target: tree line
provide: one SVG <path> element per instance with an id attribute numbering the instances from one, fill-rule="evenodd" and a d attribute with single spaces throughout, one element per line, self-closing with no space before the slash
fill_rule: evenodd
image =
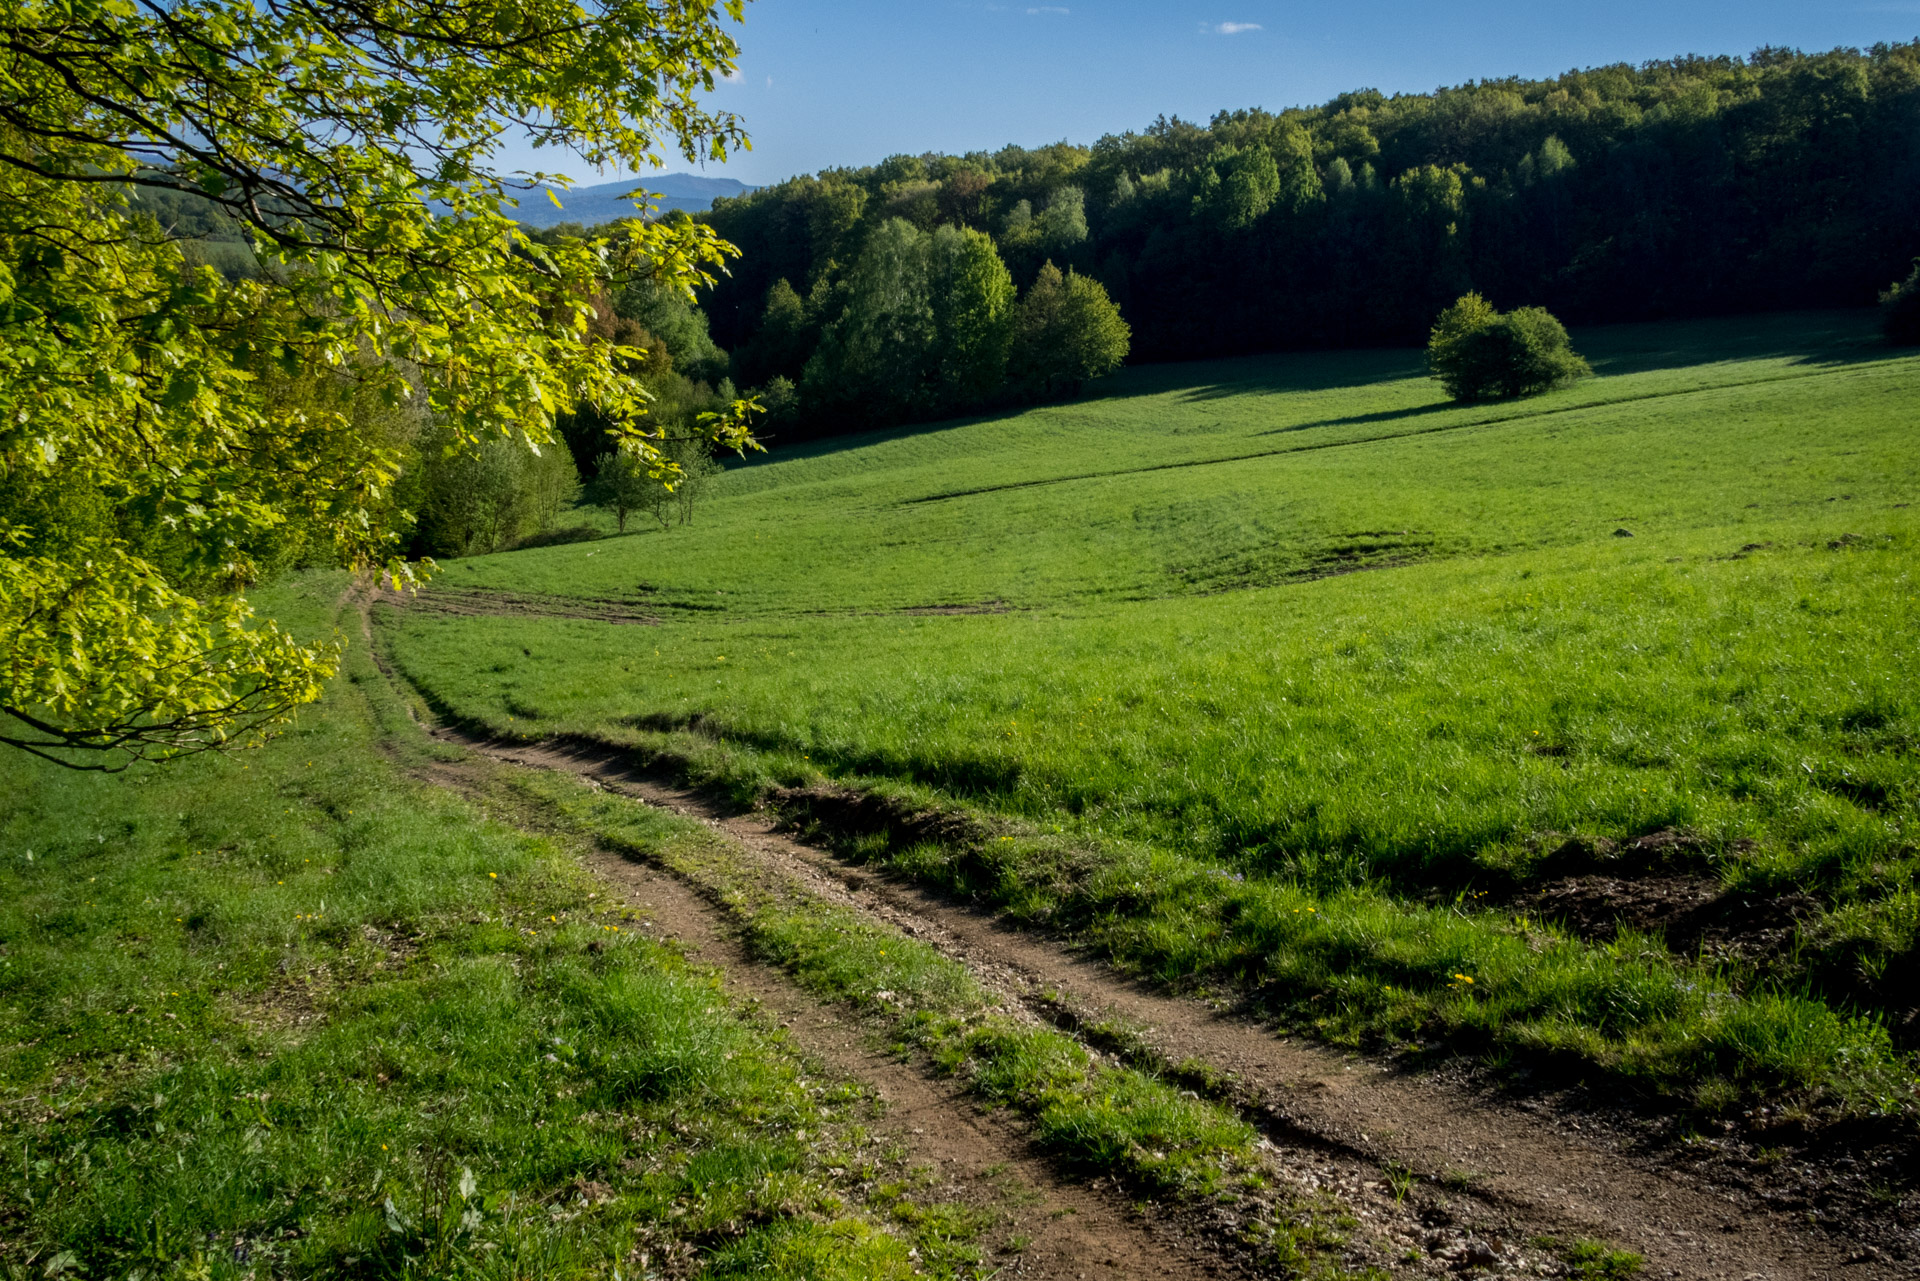
<path id="1" fill-rule="evenodd" d="M 871 167 L 824 171 L 720 202 L 700 219 L 744 253 L 702 297 L 716 343 L 730 351 L 740 385 L 798 387 L 801 415 L 822 427 L 848 416 L 919 417 L 979 402 L 973 347 L 934 308 L 941 288 L 954 287 L 977 306 L 998 287 L 984 267 L 988 248 L 1023 287 L 1051 263 L 1064 280 L 1099 286 L 1127 318 L 1134 359 L 1166 360 L 1299 347 L 1420 342 L 1439 311 L 1470 291 L 1501 307 L 1541 306 L 1576 324 L 1873 302 L 1920 252 L 1920 41 L 1814 54 L 1766 48 L 1748 57 L 1693 57 L 1576 71 L 1549 80 L 1493 79 L 1422 94 L 1346 93 L 1316 108 L 1222 112 L 1204 126 L 1176 119 L 1081 146 L 893 157 Z M 1048 375 L 1014 362 L 1008 377 L 1037 393 Z M 904 343 L 882 354 L 885 334 Z"/>
<path id="2" fill-rule="evenodd" d="M 1438 314 L 1469 293 L 1512 312 L 1460 352 L 1538 344 L 1521 330 L 1539 307 L 1576 323 L 1886 300 L 1908 317 L 1920 295 L 1904 278 L 1920 242 L 1920 42 L 1817 54 L 1765 49 L 1747 58 L 1688 58 L 1575 72 L 1546 81 L 1488 80 L 1426 94 L 1348 93 L 1313 109 L 1221 112 L 1205 127 L 1172 118 L 1092 145 L 893 157 L 875 166 L 807 175 L 717 204 L 695 220 L 742 251 L 693 303 L 642 275 L 595 303 L 594 336 L 644 353 L 630 371 L 653 398 L 647 420 L 677 471 L 612 456 L 608 417 L 586 403 L 556 421 L 569 469 L 509 442 L 450 452 L 419 424 L 400 483 L 414 554 L 459 555 L 559 537 L 578 497 L 607 506 L 623 529 L 633 513 L 685 524 L 714 464 L 699 444 L 701 419 L 747 389 L 764 408 L 757 430 L 776 440 L 937 418 L 1070 393 L 1123 363 L 1303 347 L 1422 341 Z M 244 275 L 247 250 L 235 228 L 188 195 L 142 192 L 141 202 L 201 260 Z M 554 248 L 623 230 L 562 225 L 529 236 Z"/>
<path id="3" fill-rule="evenodd" d="M 1579 374 L 1557 318 L 1587 323 L 1809 306 L 1866 305 L 1880 298 L 1908 318 L 1920 295 L 1904 278 L 1920 244 L 1920 42 L 1816 54 L 1767 49 L 1746 58 L 1687 58 L 1574 72 L 1549 80 L 1489 80 L 1425 94 L 1348 93 L 1313 109 L 1221 112 L 1205 127 L 1172 118 L 1091 145 L 893 157 L 875 166 L 802 176 L 716 205 L 697 219 L 743 252 L 693 305 L 641 281 L 611 300 L 620 342 L 645 347 L 656 418 L 686 477 L 677 495 L 644 469 L 611 457 L 591 409 L 562 421 L 585 494 L 625 521 L 634 512 L 685 522 L 711 464 L 694 443 L 698 412 L 746 387 L 766 409 L 759 431 L 775 440 L 938 418 L 1069 393 L 1132 358 L 1162 360 L 1301 347 L 1422 342 L 1437 322 L 1451 333 L 1435 367 L 1451 393 L 1471 398 L 1529 393 Z M 455 550 L 426 520 L 421 549 Z M 554 241 L 585 232 L 565 226 L 539 235 Z M 527 528 L 493 546 L 546 534 Z"/>

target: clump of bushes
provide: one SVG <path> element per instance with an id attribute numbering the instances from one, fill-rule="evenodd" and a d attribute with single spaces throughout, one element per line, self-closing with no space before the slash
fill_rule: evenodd
<path id="1" fill-rule="evenodd" d="M 1920 345 L 1920 257 L 1914 260 L 1912 271 L 1905 280 L 1894 285 L 1881 295 L 1883 311 L 1883 331 L 1888 341 L 1894 344 L 1909 346 Z"/>
<path id="2" fill-rule="evenodd" d="M 1429 370 L 1455 400 L 1469 402 L 1518 398 L 1542 393 L 1591 375 L 1590 364 L 1573 350 L 1565 326 L 1543 308 L 1529 307 L 1501 313 L 1477 293 L 1468 293 L 1443 312 L 1432 327 L 1428 349 Z"/>
<path id="3" fill-rule="evenodd" d="M 503 550 L 550 531 L 558 517 L 573 506 L 581 487 L 568 451 L 554 444 L 537 452 L 521 439 L 494 438 L 474 447 L 459 447 L 447 440 L 425 451 L 418 542 L 433 554 L 457 556 Z"/>
<path id="4" fill-rule="evenodd" d="M 712 441 L 700 436 L 669 436 L 657 444 L 663 460 L 678 469 L 656 468 L 633 453 L 622 450 L 606 453 L 597 460 L 595 475 L 585 490 L 586 501 L 605 509 L 615 517 L 619 532 L 624 533 L 630 516 L 639 511 L 652 516 L 666 530 L 677 516 L 680 525 L 691 524 L 694 507 L 711 479 L 723 469 L 712 457 Z"/>

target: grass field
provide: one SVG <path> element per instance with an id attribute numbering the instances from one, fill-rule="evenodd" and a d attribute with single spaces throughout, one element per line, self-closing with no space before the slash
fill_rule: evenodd
<path id="1" fill-rule="evenodd" d="M 1877 345 L 1868 316 L 1820 315 L 1629 327 L 1575 335 L 1600 377 L 1521 404 L 1450 407 L 1405 351 L 1296 355 L 1131 371 L 1077 404 L 782 451 L 731 470 L 691 528 L 450 563 L 438 589 L 626 604 L 664 620 L 653 628 L 544 616 L 444 616 L 425 606 L 387 617 L 386 642 L 401 669 L 444 711 L 501 734 L 582 733 L 664 754 L 742 793 L 829 781 L 973 811 L 991 835 L 957 848 L 847 833 L 857 851 L 1051 923 L 1149 974 L 1251 989 L 1273 1013 L 1334 1038 L 1385 1046 L 1464 1049 L 1518 1066 L 1549 1062 L 1635 1084 L 1716 1114 L 1763 1095 L 1811 1112 L 1914 1113 L 1916 1022 L 1916 663 L 1920 362 Z"/>
<path id="2" fill-rule="evenodd" d="M 1763 1099 L 1799 1118 L 1915 1117 L 1916 867 L 1916 431 L 1920 360 L 1889 357 L 1857 316 L 1803 316 L 1579 334 L 1602 378 L 1518 406 L 1446 407 L 1406 352 L 1295 356 L 1132 371 L 1084 402 L 777 453 L 728 472 L 693 527 L 452 563 L 412 608 L 375 611 L 383 653 L 443 714 L 509 738 L 574 732 L 636 749 L 713 786 L 773 802 L 847 853 L 976 897 L 1175 984 L 1241 992 L 1283 1022 L 1341 1043 L 1614 1081 L 1716 1117 Z M 593 845 L 654 861 L 724 906 L 755 954 L 988 1104 L 1020 1116 L 1063 1170 L 1100 1170 L 1142 1203 L 1258 1202 L 1264 1259 L 1318 1276 L 1343 1272 L 1346 1209 L 1261 1185 L 1253 1131 L 1236 1112 L 1186 1089 L 1208 1069 L 1097 1053 L 1071 1035 L 1017 1019 L 961 964 L 884 923 L 770 884 L 703 826 L 540 772 L 503 773 L 465 800 L 416 776 L 465 756 L 423 739 L 343 607 L 339 575 L 281 584 L 264 603 L 301 632 L 350 627 L 349 668 L 320 707 L 269 749 L 99 778 L 0 756 L 0 1276 L 986 1276 L 990 1211 L 952 1201 L 875 1142 L 870 1098 L 832 1078 L 637 922 L 576 857 Z"/>
<path id="3" fill-rule="evenodd" d="M 672 1275 L 874 1278 L 953 1275 L 971 1259 L 970 1226 L 867 1140 L 868 1100 L 839 1082 L 818 1079 L 784 1041 L 720 997 L 714 977 L 640 931 L 564 847 L 487 819 L 451 795 L 410 781 L 380 747 L 405 752 L 363 647 L 321 711 L 267 750 L 114 777 L 65 773 L 12 754 L 0 763 L 0 1072 L 6 1139 L 0 1183 L 0 1277 L 598 1277 Z M 276 593 L 281 616 L 308 631 L 327 624 L 342 578 L 328 576 Z M 675 821 L 655 816 L 653 842 L 673 837 Z"/>

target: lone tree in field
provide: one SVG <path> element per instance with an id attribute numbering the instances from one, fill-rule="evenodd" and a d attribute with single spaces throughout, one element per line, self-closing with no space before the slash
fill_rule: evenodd
<path id="1" fill-rule="evenodd" d="M 1881 296 L 1883 311 L 1883 331 L 1888 341 L 1897 345 L 1909 346 L 1920 345 L 1920 259 L 1915 259 L 1911 273 L 1904 281 L 1894 285 Z"/>
<path id="2" fill-rule="evenodd" d="M 1521 308 L 1503 314 L 1476 293 L 1468 293 L 1441 314 L 1432 328 L 1428 349 L 1428 369 L 1454 399 L 1466 402 L 1533 396 L 1591 375 L 1591 366 L 1573 350 L 1565 327 L 1542 308 Z"/>
<path id="3" fill-rule="evenodd" d="M 0 741 L 65 763 L 107 769 L 246 740 L 315 698 L 337 663 L 338 639 L 306 640 L 253 617 L 244 595 L 291 532 L 340 566 L 379 566 L 408 582 L 396 535 L 411 519 L 393 498 L 401 454 L 354 406 L 421 399 L 460 451 L 503 437 L 548 444 L 556 414 L 590 405 L 607 419 L 610 444 L 657 464 L 657 447 L 640 433 L 646 392 L 630 369 L 636 354 L 591 326 L 590 300 L 642 279 L 686 293 L 734 251 L 688 220 L 625 224 L 615 236 L 538 244 L 500 212 L 502 198 L 548 175 L 501 176 L 493 157 L 515 135 L 637 173 L 658 167 L 669 148 L 690 162 L 721 158 L 744 141 L 737 121 L 700 101 L 735 64 L 743 0 L 27 0 L 9 0 L 0 45 Z M 235 280 L 200 265 L 144 210 L 185 202 L 240 229 L 260 270 Z M 290 402 L 273 388 L 317 377 L 351 395 Z M 731 445 L 744 442 L 744 403 L 707 424 Z"/>

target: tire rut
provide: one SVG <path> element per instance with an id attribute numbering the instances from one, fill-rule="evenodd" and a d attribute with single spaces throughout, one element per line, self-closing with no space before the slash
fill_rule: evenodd
<path id="1" fill-rule="evenodd" d="M 904 1152 L 909 1164 L 930 1172 L 930 1194 L 985 1210 L 998 1220 L 989 1240 L 994 1275 L 1052 1281 L 1081 1281 L 1090 1277 L 1155 1280 L 1167 1277 L 1226 1278 L 1241 1269 L 1133 1212 L 1121 1196 L 1060 1178 L 1012 1121 L 980 1110 L 957 1082 L 924 1071 L 881 1045 L 878 1027 L 832 1003 L 815 998 L 779 970 L 756 959 L 723 910 L 674 874 L 602 847 L 581 850 L 590 869 L 648 924 L 651 936 L 672 938 L 691 959 L 717 967 L 724 990 L 785 1030 L 794 1047 L 829 1074 L 856 1082 L 872 1093 L 883 1113 L 869 1129 Z M 415 776 L 483 802 L 484 781 L 469 763 L 437 761 L 413 765 Z M 474 744 L 441 731 L 442 740 Z"/>
<path id="2" fill-rule="evenodd" d="M 1647 1275 L 1721 1281 L 1801 1281 L 1920 1276 L 1912 1265 L 1805 1229 L 1805 1219 L 1766 1206 L 1742 1190 L 1647 1170 L 1599 1129 L 1584 1134 L 1576 1116 L 1475 1097 L 1460 1085 L 1402 1072 L 1365 1057 L 1279 1036 L 1247 1019 L 1128 980 L 1104 964 L 906 881 L 879 874 L 788 836 L 766 813 L 743 814 L 631 765 L 617 750 L 576 740 L 503 745 L 439 729 L 438 736 L 513 765 L 566 771 L 654 805 L 704 821 L 814 888 L 884 920 L 966 964 L 984 982 L 1065 1026 L 1117 1019 L 1167 1063 L 1197 1061 L 1232 1080 L 1231 1097 L 1288 1157 L 1281 1172 L 1300 1186 L 1338 1191 L 1365 1216 L 1391 1221 L 1399 1204 L 1381 1189 L 1391 1170 L 1411 1170 L 1423 1177 L 1412 1210 L 1414 1244 L 1458 1267 L 1473 1261 L 1474 1242 L 1596 1238 L 1645 1256 Z"/>

